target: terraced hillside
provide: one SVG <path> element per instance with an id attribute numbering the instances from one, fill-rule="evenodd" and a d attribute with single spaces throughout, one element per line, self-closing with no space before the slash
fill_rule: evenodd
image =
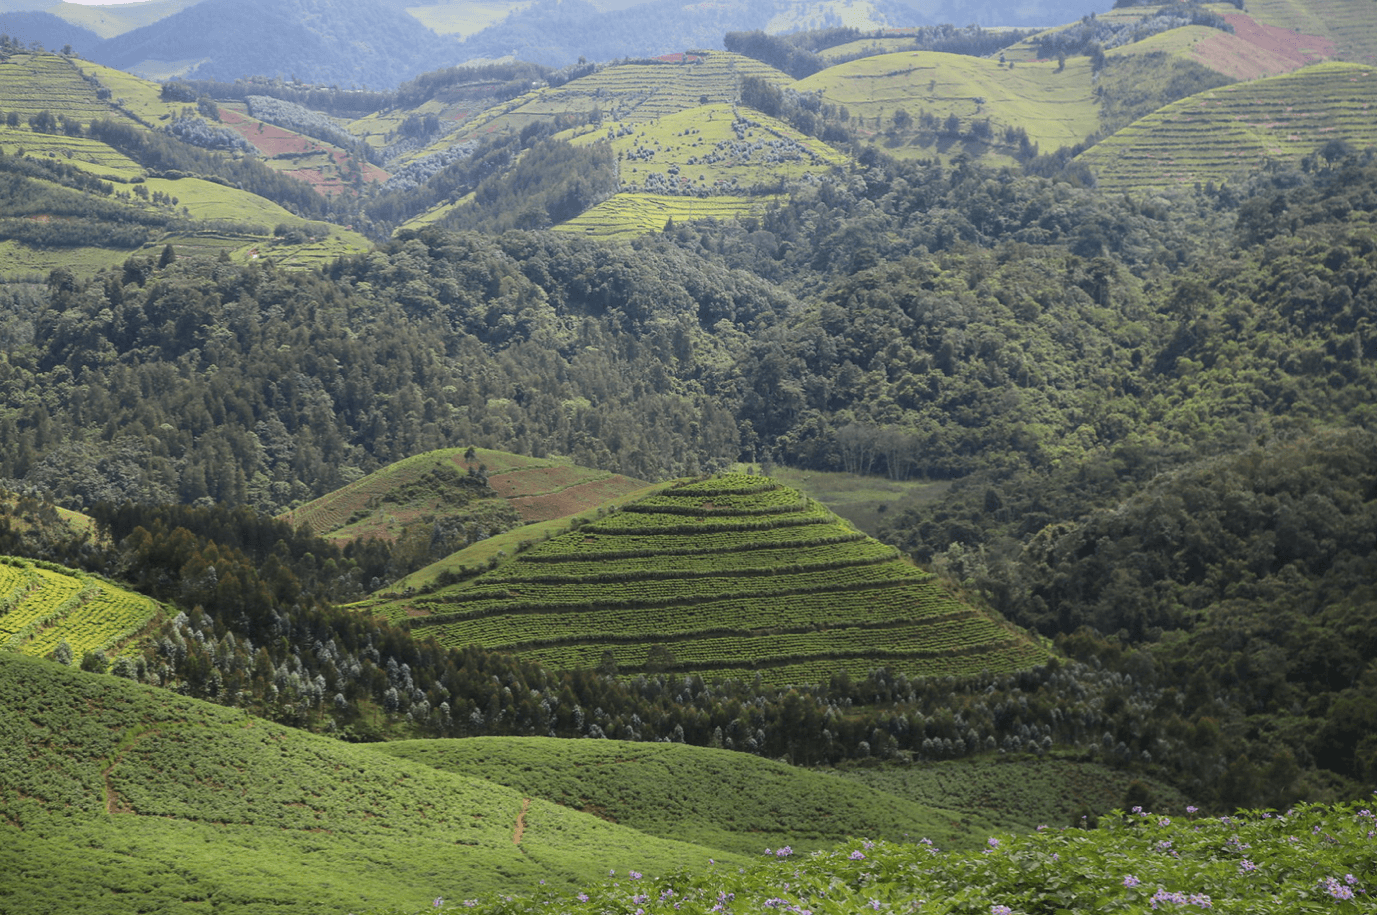
<path id="1" fill-rule="evenodd" d="M 734 867 L 745 858 L 646 834 L 482 780 L 436 769 L 247 716 L 243 711 L 185 698 L 160 689 L 0 651 L 0 872 L 4 874 L 0 911 L 123 915 L 141 912 L 328 913 L 430 908 L 432 900 L 536 888 L 538 882 L 565 887 L 631 868 L 653 875 L 716 858 Z"/>
<path id="2" fill-rule="evenodd" d="M 157 602 L 86 574 L 38 561 L 0 556 L 0 647 L 39 657 L 50 655 L 62 642 L 66 642 L 78 660 L 87 652 L 100 649 L 111 653 L 148 627 L 161 610 Z"/>
<path id="3" fill-rule="evenodd" d="M 796 83 L 799 92 L 820 92 L 825 100 L 841 106 L 890 154 L 902 156 L 948 155 L 963 151 L 957 144 L 956 133 L 971 134 L 974 125 L 987 121 L 992 135 L 984 145 L 998 145 L 1005 129 L 1022 129 L 1044 153 L 1079 142 L 1098 127 L 1097 111 L 1088 58 L 1069 58 L 1061 71 L 1056 61 L 1034 61 L 1007 67 L 994 60 L 937 52 L 911 51 L 864 58 L 828 68 Z M 896 124 L 893 118 L 902 110 L 911 121 Z"/>
<path id="4" fill-rule="evenodd" d="M 1249 0 L 1246 11 L 1259 22 L 1298 33 L 1318 36 L 1333 41 L 1338 59 L 1359 63 L 1377 63 L 1377 16 L 1368 0 L 1266 0 Z"/>
<path id="5" fill-rule="evenodd" d="M 453 448 L 429 452 L 396 462 L 325 496 L 284 514 L 282 519 L 341 544 L 371 536 L 395 542 L 407 530 L 419 525 L 428 528 L 445 519 L 463 519 L 463 523 L 482 525 L 486 537 L 520 524 L 547 521 L 571 515 L 645 486 L 644 482 L 550 458 L 541 459 L 486 449 Z"/>
<path id="6" fill-rule="evenodd" d="M 651 834 L 754 856 L 764 847 L 791 846 L 797 854 L 827 848 L 854 836 L 901 840 L 904 836 L 926 835 L 944 847 L 973 847 L 983 843 L 998 819 L 974 819 L 937 801 L 919 803 L 822 770 L 801 768 L 741 752 L 671 743 L 555 739 L 543 737 L 474 737 L 465 739 L 396 741 L 377 745 L 377 751 L 451 772 L 484 779 Z"/>
<path id="7" fill-rule="evenodd" d="M 1293 164 L 1334 139 L 1362 148 L 1377 143 L 1377 68 L 1331 61 L 1280 76 L 1218 88 L 1175 102 L 1114 134 L 1078 157 L 1096 173 L 1101 187 L 1114 191 L 1177 187 L 1212 181 L 1217 183 L 1271 161 Z"/>
<path id="8" fill-rule="evenodd" d="M 676 224 L 709 219 L 725 220 L 742 219 L 765 212 L 769 207 L 783 202 L 783 195 L 715 195 L 707 197 L 678 196 L 644 193 L 622 192 L 555 227 L 556 231 L 580 233 L 591 237 L 630 239 L 662 229 L 672 220 Z"/>
<path id="9" fill-rule="evenodd" d="M 1040 663 L 1047 652 L 1024 635 L 955 600 L 932 576 L 916 569 L 891 548 L 863 535 L 821 506 L 767 478 L 730 474 L 672 485 L 527 550 L 472 580 L 424 594 L 357 604 L 359 610 L 409 622 L 414 631 L 451 647 L 472 644 L 516 652 L 555 670 L 615 666 L 622 673 L 660 670 L 749 679 L 757 674 L 768 684 L 819 682 L 842 670 L 856 677 L 882 665 L 911 676 L 939 676 L 1011 671 Z"/>

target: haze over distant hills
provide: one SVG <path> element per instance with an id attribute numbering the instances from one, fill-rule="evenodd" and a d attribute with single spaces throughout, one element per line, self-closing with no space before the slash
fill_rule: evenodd
<path id="1" fill-rule="evenodd" d="M 470 61 L 520 59 L 558 68 L 585 58 L 594 60 L 657 56 L 693 48 L 722 48 L 726 32 L 760 30 L 776 33 L 821 27 L 899 28 L 948 22 L 986 26 L 1046 25 L 1109 9 L 1107 0 L 1041 0 L 1016 4 L 991 0 L 977 5 L 893 0 L 759 0 L 723 5 L 661 0 L 640 3 L 557 0 L 416 5 L 368 0 L 165 0 L 104 6 L 64 3 L 49 5 L 40 0 L 8 0 L 0 5 L 0 31 L 57 50 L 69 44 L 79 55 L 153 79 L 184 76 L 225 80 L 255 74 L 345 86 L 392 87 L 423 72 Z"/>

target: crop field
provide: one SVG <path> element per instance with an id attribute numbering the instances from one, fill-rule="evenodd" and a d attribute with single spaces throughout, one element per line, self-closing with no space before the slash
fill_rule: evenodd
<path id="1" fill-rule="evenodd" d="M 1358 63 L 1377 63 L 1377 18 L 1374 14 L 1370 0 L 1306 0 L 1302 3 L 1291 0 L 1249 0 L 1246 11 L 1259 22 L 1295 32 L 1324 37 L 1334 41 L 1338 58 Z"/>
<path id="2" fill-rule="evenodd" d="M 756 856 L 764 848 L 788 845 L 798 854 L 819 850 L 856 835 L 896 839 L 917 834 L 927 835 L 947 847 L 973 847 L 990 834 L 981 817 L 972 817 L 940 802 L 917 802 L 829 772 L 800 768 L 743 753 L 677 744 L 541 738 L 476 737 L 459 740 L 413 740 L 373 745 L 377 752 L 428 765 L 440 770 L 487 780 L 651 834 Z"/>
<path id="3" fill-rule="evenodd" d="M 1330 39 L 1276 26 L 1261 24 L 1248 15 L 1232 13 L 1223 17 L 1234 29 L 1233 34 L 1211 29 L 1208 35 L 1193 44 L 1189 55 L 1191 59 L 1235 79 L 1251 79 L 1288 72 L 1333 57 L 1338 49 Z"/>
<path id="4" fill-rule="evenodd" d="M 730 104 L 738 98 L 740 80 L 748 75 L 763 78 L 782 87 L 794 83 L 787 75 L 757 60 L 723 51 L 696 51 L 676 61 L 637 61 L 609 66 L 559 87 L 541 89 L 494 107 L 473 118 L 457 137 L 466 138 L 503 129 L 519 130 L 528 124 L 566 113 L 600 111 L 607 120 L 636 125 L 673 115 L 707 104 Z"/>
<path id="5" fill-rule="evenodd" d="M 55 54 L 19 54 L 0 62 L 0 92 L 5 112 L 17 112 L 23 120 L 46 109 L 55 115 L 64 114 L 85 124 L 96 118 L 109 116 L 110 108 L 97 98 L 95 88 L 85 82 L 71 61 Z"/>
<path id="6" fill-rule="evenodd" d="M 159 613 L 159 606 L 155 601 L 84 574 L 29 560 L 0 557 L 0 647 L 40 657 L 48 656 L 61 642 L 66 641 L 78 659 L 86 652 L 97 649 L 111 650 L 144 629 Z"/>
<path id="7" fill-rule="evenodd" d="M 895 481 L 883 477 L 839 472 L 806 471 L 776 466 L 771 473 L 779 482 L 802 491 L 868 534 L 875 534 L 883 517 L 890 512 L 898 512 L 934 501 L 942 496 L 950 487 L 950 483 L 911 480 Z M 735 469 L 745 469 L 743 464 Z"/>
<path id="8" fill-rule="evenodd" d="M 608 141 L 617 155 L 622 190 L 669 194 L 739 194 L 752 188 L 774 186 L 781 180 L 797 180 L 809 175 L 821 176 L 848 164 L 849 158 L 816 139 L 803 134 L 777 119 L 727 104 L 713 104 L 688 110 L 640 125 L 614 121 L 603 130 L 578 137 L 577 143 Z"/>
<path id="9" fill-rule="evenodd" d="M 395 463 L 282 516 L 293 525 L 305 524 L 317 533 L 340 543 L 371 536 L 394 541 L 410 526 L 460 514 L 479 520 L 489 533 L 499 533 L 516 524 L 546 521 L 571 515 L 644 487 L 643 482 L 559 460 L 531 458 L 504 452 L 476 449 L 473 461 L 465 460 L 466 449 L 458 448 L 424 453 Z M 482 490 L 456 485 L 456 481 L 483 467 L 494 495 L 481 495 Z M 448 469 L 450 476 L 436 474 Z"/>
<path id="10" fill-rule="evenodd" d="M 1377 141 L 1377 70 L 1371 67 L 1334 62 L 1319 64 L 1290 74 L 1210 90 L 1172 104 L 1123 129 L 1078 157 L 1097 174 L 1102 188 L 1119 191 L 1225 181 L 1240 171 L 1257 168 L 1269 161 L 1295 163 L 1330 140 L 1341 139 L 1361 149 Z"/>
<path id="11" fill-rule="evenodd" d="M 242 104 L 226 104 L 219 106 L 222 124 L 236 132 L 259 151 L 265 164 L 298 180 L 310 184 L 323 194 L 337 194 L 349 189 L 356 183 L 385 182 L 389 176 L 386 171 L 368 162 L 354 163 L 346 151 L 335 145 L 253 118 L 241 110 Z M 356 167 L 360 169 L 357 176 L 350 171 Z"/>
<path id="12" fill-rule="evenodd" d="M 454 34 L 460 36 L 469 36 L 500 21 L 509 14 L 531 6 L 532 0 L 465 0 L 459 3 L 451 2 L 406 7 L 406 12 L 430 29 L 440 34 Z"/>
<path id="13" fill-rule="evenodd" d="M 671 218 L 676 225 L 711 219 L 722 221 L 745 218 L 762 213 L 771 206 L 784 200 L 781 195 L 737 196 L 720 195 L 704 198 L 669 196 L 641 193 L 620 193 L 556 227 L 556 231 L 577 232 L 591 237 L 629 240 L 647 233 L 661 231 Z"/>
<path id="14" fill-rule="evenodd" d="M 517 790 L 250 717 L 241 711 L 183 698 L 166 691 L 0 651 L 0 798 L 0 868 L 5 875 L 5 912 L 51 911 L 52 894 L 60 887 L 63 912 L 127 915 L 212 908 L 251 915 L 377 911 L 386 906 L 430 907 L 432 901 L 548 885 L 568 888 L 616 870 L 661 874 L 714 857 L 734 868 L 746 859 L 731 852 L 639 832 Z"/>
<path id="15" fill-rule="evenodd" d="M 1040 825 L 1059 826 L 1072 825 L 1083 808 L 1101 814 L 1113 809 L 1126 809 L 1125 798 L 1131 782 L 1139 779 L 1149 788 L 1154 799 L 1151 809 L 1183 810 L 1188 802 L 1178 791 L 1156 780 L 1096 763 L 1052 755 L 1036 756 L 1013 754 L 982 756 L 957 761 L 945 760 L 930 761 L 920 766 L 842 767 L 835 770 L 837 775 L 921 804 L 938 804 L 997 820 L 1003 829 L 1033 831 Z"/>
<path id="16" fill-rule="evenodd" d="M 0 125 L 0 146 L 7 155 L 13 155 L 22 149 L 28 156 L 45 157 L 78 167 L 101 178 L 119 181 L 143 175 L 143 168 L 126 156 L 100 141 L 84 137 L 71 137 L 60 134 L 37 133 L 25 127 L 13 128 Z"/>
<path id="17" fill-rule="evenodd" d="M 880 663 L 913 676 L 1010 671 L 1041 662 L 1046 650 L 956 599 L 891 548 L 865 537 L 825 508 L 768 478 L 734 472 L 697 482 L 665 485 L 619 509 L 570 525 L 566 532 L 542 542 L 529 541 L 486 573 L 432 592 L 357 605 L 358 610 L 388 617 L 448 646 L 478 645 L 517 652 L 552 669 L 596 668 L 608 651 L 624 675 L 652 669 L 765 679 L 776 684 L 823 681 L 838 667 L 863 674 Z"/>
<path id="18" fill-rule="evenodd" d="M 111 91 L 112 100 L 120 106 L 145 121 L 153 123 L 168 121 L 188 105 L 184 102 L 168 102 L 161 99 L 161 85 L 129 73 L 84 60 L 78 59 L 71 61 L 79 72 L 94 78 Z"/>
<path id="19" fill-rule="evenodd" d="M 1044 153 L 1079 142 L 1098 127 L 1098 113 L 1088 58 L 1068 58 L 1064 71 L 1058 72 L 1056 61 L 1025 62 L 1006 69 L 995 60 L 935 52 L 904 52 L 861 59 L 831 67 L 796 83 L 799 92 L 819 92 L 828 101 L 845 107 L 860 127 L 873 130 L 878 143 L 892 131 L 894 114 L 901 109 L 913 118 L 912 126 L 895 131 L 885 144 L 893 154 L 918 154 L 920 148 L 941 147 L 938 139 L 920 125 L 925 112 L 940 125 L 953 115 L 967 132 L 973 123 L 988 120 L 997 140 L 1004 128 L 1022 128 Z"/>

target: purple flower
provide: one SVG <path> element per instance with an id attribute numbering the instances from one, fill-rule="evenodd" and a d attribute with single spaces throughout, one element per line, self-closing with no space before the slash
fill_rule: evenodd
<path id="1" fill-rule="evenodd" d="M 642 873 L 634 871 L 630 871 L 629 874 L 630 878 L 634 880 L 638 880 L 642 878 Z"/>
<path id="2" fill-rule="evenodd" d="M 990 848 L 998 848 L 1000 844 L 999 839 L 993 837 L 987 838 L 987 843 Z"/>
<path id="3" fill-rule="evenodd" d="M 876 899 L 872 899 L 868 901 L 868 906 L 873 910 L 878 911 L 881 907 L 881 903 Z"/>
<path id="4" fill-rule="evenodd" d="M 1357 879 L 1354 875 L 1350 873 L 1345 876 L 1345 882 L 1351 886 L 1357 884 Z"/>
<path id="5" fill-rule="evenodd" d="M 1354 892 L 1351 886 L 1345 885 L 1339 882 L 1336 878 L 1330 877 L 1326 877 L 1323 882 L 1324 889 L 1336 900 L 1350 900 L 1354 897 Z"/>
<path id="6" fill-rule="evenodd" d="M 792 848 L 789 846 L 784 846 L 775 852 L 776 857 L 784 858 L 792 855 Z"/>
<path id="7" fill-rule="evenodd" d="M 1185 808 L 1188 814 L 1193 814 L 1197 812 L 1199 808 L 1193 805 L 1189 805 Z"/>
<path id="8" fill-rule="evenodd" d="M 853 850 L 848 857 L 852 860 L 864 860 L 866 856 L 859 850 Z"/>
<path id="9" fill-rule="evenodd" d="M 1135 875 L 1129 874 L 1124 877 L 1123 881 L 1123 885 L 1128 888 L 1137 887 L 1141 881 Z"/>
<path id="10" fill-rule="evenodd" d="M 1163 817 L 1159 819 L 1158 824 L 1159 826 L 1164 827 L 1171 825 L 1171 820 L 1167 817 Z"/>
<path id="11" fill-rule="evenodd" d="M 1012 915 L 1012 909 L 1009 907 L 1004 905 L 996 904 L 991 907 L 991 915 Z"/>
<path id="12" fill-rule="evenodd" d="M 577 896 L 578 900 L 585 903 L 589 901 L 589 897 L 586 893 L 580 892 Z"/>
<path id="13" fill-rule="evenodd" d="M 1244 858 L 1239 865 L 1239 872 L 1245 874 L 1257 870 L 1257 865 L 1249 860 Z"/>
<path id="14" fill-rule="evenodd" d="M 443 897 L 437 897 L 432 904 L 433 908 L 439 908 L 443 906 Z"/>

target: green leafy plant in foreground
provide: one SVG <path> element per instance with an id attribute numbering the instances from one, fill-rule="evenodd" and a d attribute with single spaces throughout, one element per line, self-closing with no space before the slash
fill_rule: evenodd
<path id="1" fill-rule="evenodd" d="M 1029 835 L 991 837 L 982 851 L 944 853 L 927 841 L 905 844 L 856 840 L 831 851 L 801 859 L 788 848 L 765 850 L 768 860 L 744 869 L 718 867 L 704 872 L 652 879 L 636 873 L 612 874 L 605 883 L 576 894 L 455 901 L 436 900 L 433 908 L 496 913 L 562 912 L 653 914 L 659 912 L 789 912 L 805 915 L 866 912 L 912 912 L 975 915 L 1018 915 L 1022 913 L 1187 912 L 1213 908 L 1223 912 L 1288 913 L 1370 910 L 1377 859 L 1377 814 L 1357 803 L 1302 806 L 1286 812 L 1244 811 L 1232 816 L 1172 818 L 1140 811 L 1103 818 L 1099 829 L 1045 829 Z"/>

